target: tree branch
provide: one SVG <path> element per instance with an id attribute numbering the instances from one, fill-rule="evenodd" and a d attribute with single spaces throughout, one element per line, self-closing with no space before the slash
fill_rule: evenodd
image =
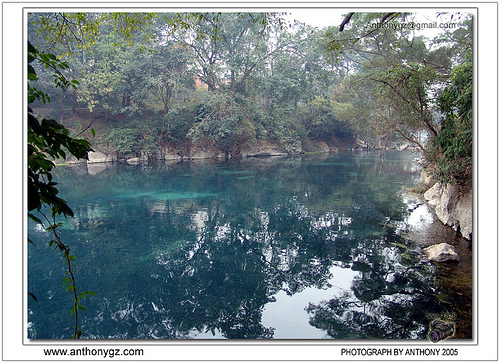
<path id="1" fill-rule="evenodd" d="M 344 28 L 349 22 L 354 14 L 354 12 L 351 12 L 350 14 L 349 12 L 342 22 L 339 27 L 339 32 L 341 32 L 345 29 Z"/>
<path id="2" fill-rule="evenodd" d="M 412 135 L 409 136 L 407 135 L 398 128 L 393 129 L 405 139 L 410 142 L 416 145 L 421 149 L 424 154 L 424 155 L 428 155 L 428 154 L 424 146 L 416 140 L 414 139 Z"/>

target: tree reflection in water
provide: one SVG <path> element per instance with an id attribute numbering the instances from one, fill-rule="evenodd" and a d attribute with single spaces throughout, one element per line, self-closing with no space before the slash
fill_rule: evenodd
<path id="1" fill-rule="evenodd" d="M 384 161 L 373 153 L 356 153 L 319 158 L 293 158 L 274 161 L 265 160 L 218 165 L 179 164 L 169 167 L 144 168 L 125 166 L 107 170 L 95 175 L 80 175 L 70 168 L 57 176 L 62 185 L 68 185 L 61 179 L 79 180 L 75 188 L 61 191 L 74 208 L 76 217 L 63 232 L 78 256 L 79 283 L 100 295 L 86 302 L 87 310 L 80 320 L 85 338 L 171 339 L 216 337 L 234 339 L 275 339 L 275 326 L 265 326 L 262 318 L 264 310 L 281 291 L 292 297 L 312 288 L 325 292 L 322 301 L 303 306 L 312 326 L 324 331 L 332 338 L 425 338 L 428 323 L 424 313 L 440 313 L 441 309 L 433 290 L 432 266 L 419 261 L 418 248 L 397 233 L 397 226 L 392 223 L 404 220 L 406 209 L 401 193 L 405 186 L 411 186 L 418 177 L 409 154 L 394 154 Z M 64 317 L 46 313 L 51 303 L 64 305 L 64 294 L 56 294 L 53 299 L 30 305 L 31 338 L 54 338 L 64 329 Z M 43 296 L 46 291 L 59 291 L 58 282 L 38 278 L 54 267 L 54 261 L 32 262 L 29 267 L 29 281 L 36 296 Z M 350 269 L 355 275 L 349 290 L 339 294 L 330 294 L 335 279 L 334 268 Z"/>
<path id="2" fill-rule="evenodd" d="M 422 262 L 412 265 L 403 264 L 401 260 L 401 247 L 395 247 L 386 242 L 370 241 L 371 249 L 366 243 L 358 250 L 351 268 L 360 272 L 359 276 L 354 279 L 351 292 L 346 292 L 340 297 L 317 304 L 310 304 L 307 309 L 311 316 L 310 323 L 317 328 L 325 330 L 331 338 L 344 339 L 416 339 L 425 337 L 428 321 L 427 316 L 432 312 L 439 310 L 432 286 L 433 278 L 432 269 L 428 264 Z"/>

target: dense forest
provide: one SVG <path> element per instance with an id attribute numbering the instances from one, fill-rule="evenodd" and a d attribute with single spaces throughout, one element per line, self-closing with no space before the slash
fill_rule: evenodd
<path id="1" fill-rule="evenodd" d="M 435 14 L 435 21 L 450 27 L 431 40 L 406 24 L 415 24 L 412 13 L 348 13 L 343 22 L 319 30 L 299 22 L 290 23 L 284 13 L 30 13 L 29 18 L 29 41 L 39 54 L 56 56 L 54 60 L 65 64 L 59 74 L 74 87 L 54 87 L 54 74 L 42 68 L 53 68 L 43 62 L 31 62 L 36 75 L 36 90 L 50 98 L 34 97 L 30 106 L 39 117 L 52 118 L 70 130 L 70 136 L 83 137 L 90 141 L 94 150 L 124 158 L 161 159 L 173 157 L 190 157 L 197 154 L 238 158 L 258 148 L 265 150 L 273 147 L 285 153 L 300 153 L 350 147 L 377 148 L 414 147 L 422 151 L 437 177 L 444 181 L 463 185 L 470 184 L 472 168 L 472 18 L 467 14 Z"/>

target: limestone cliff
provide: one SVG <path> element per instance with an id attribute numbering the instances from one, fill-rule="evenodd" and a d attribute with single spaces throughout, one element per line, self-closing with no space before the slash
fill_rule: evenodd
<path id="1" fill-rule="evenodd" d="M 452 185 L 444 185 L 440 183 L 434 183 L 431 188 L 424 193 L 424 197 L 429 205 L 434 208 L 436 215 L 442 223 L 450 227 L 459 232 L 465 238 L 470 240 L 472 238 L 473 224 L 473 201 L 472 190 L 465 193 L 461 192 L 458 188 Z M 430 183 L 428 176 L 424 172 L 423 177 L 424 182 Z"/>

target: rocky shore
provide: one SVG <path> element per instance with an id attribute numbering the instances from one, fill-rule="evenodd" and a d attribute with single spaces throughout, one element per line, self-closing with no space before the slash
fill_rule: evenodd
<path id="1" fill-rule="evenodd" d="M 430 210 L 435 215 L 435 221 L 424 228 L 413 231 L 411 238 L 422 246 L 423 257 L 429 261 L 434 263 L 436 267 L 436 293 L 439 299 L 450 313 L 455 326 L 453 339 L 472 339 L 473 335 L 472 324 L 473 278 L 472 238 L 473 224 L 473 206 L 472 191 L 464 192 L 450 185 L 443 185 L 434 181 L 425 170 L 421 172 L 424 193 L 419 195 L 427 202 L 422 201 L 422 208 Z"/>
<path id="2" fill-rule="evenodd" d="M 458 188 L 452 185 L 444 185 L 438 182 L 434 182 L 433 178 L 424 170 L 421 175 L 423 182 L 428 189 L 423 195 L 428 204 L 434 211 L 438 218 L 443 224 L 452 228 L 463 237 L 468 240 L 472 240 L 473 224 L 473 202 L 472 189 L 464 193 Z"/>

